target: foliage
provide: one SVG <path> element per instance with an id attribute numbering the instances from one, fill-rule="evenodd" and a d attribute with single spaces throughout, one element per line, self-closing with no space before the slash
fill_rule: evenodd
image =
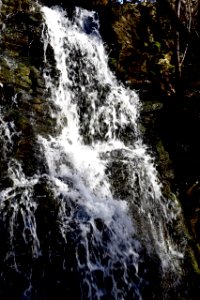
<path id="1" fill-rule="evenodd" d="M 174 83 L 173 79 L 174 75 L 173 53 L 174 43 L 173 38 L 174 32 L 170 30 L 170 25 L 169 20 L 163 17 L 160 12 L 158 5 L 151 3 L 144 2 L 139 4 L 129 3 L 119 6 L 114 4 L 112 8 L 112 13 L 114 16 L 112 27 L 118 43 L 116 47 L 119 50 L 111 53 L 111 60 L 113 66 L 117 71 L 118 75 L 124 80 L 128 81 L 137 88 L 138 85 L 151 83 L 153 88 L 171 95 L 174 91 Z M 114 52 L 114 60 L 112 56 Z"/>
<path id="2" fill-rule="evenodd" d="M 102 33 L 109 47 L 111 67 L 116 71 L 120 79 L 127 81 L 133 85 L 133 87 L 143 89 L 150 85 L 151 90 L 158 94 L 168 96 L 177 94 L 181 85 L 182 94 L 186 94 L 191 93 L 191 89 L 195 86 L 196 91 L 200 76 L 199 68 L 200 64 L 196 48 L 200 47 L 200 41 L 198 33 L 200 28 L 199 17 L 199 4 L 197 0 L 149 1 L 121 1 L 111 0 L 106 4 L 101 1 L 97 1 L 100 5 L 99 13 L 102 20 Z M 180 2 L 180 11 L 176 11 Z"/>

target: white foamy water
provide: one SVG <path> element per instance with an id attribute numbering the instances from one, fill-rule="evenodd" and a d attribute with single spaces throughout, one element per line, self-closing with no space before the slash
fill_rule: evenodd
<path id="1" fill-rule="evenodd" d="M 10 249 L 5 258 L 5 262 L 7 260 L 12 261 L 13 267 L 17 270 L 19 269 L 15 260 L 16 230 L 20 229 L 19 220 L 19 216 L 21 217 L 23 226 L 21 234 L 26 244 L 29 244 L 30 250 L 34 258 L 40 256 L 40 243 L 37 234 L 37 227 L 35 217 L 35 213 L 37 205 L 33 198 L 33 186 L 37 183 L 38 179 L 36 178 L 27 178 L 22 170 L 21 164 L 16 160 L 12 158 L 13 146 L 14 148 L 13 138 L 20 135 L 16 130 L 14 122 L 5 121 L 3 118 L 3 111 L 0 116 L 0 132 L 3 143 L 1 153 L 2 157 L 2 161 L 5 160 L 7 169 L 7 175 L 6 179 L 13 183 L 6 188 L 0 187 L 0 217 L 7 225 L 7 230 L 9 234 L 7 243 L 10 245 L 9 248 Z"/>
<path id="2" fill-rule="evenodd" d="M 44 74 L 51 118 L 56 120 L 54 135 L 37 135 L 40 159 L 44 158 L 44 173 L 40 170 L 33 176 L 25 176 L 21 163 L 12 157 L 14 136 L 20 136 L 21 132 L 16 132 L 14 122 L 6 122 L 0 113 L 0 132 L 3 140 L 2 155 L 7 164 L 7 176 L 12 183 L 0 190 L 0 219 L 8 226 L 9 238 L 9 250 L 5 258 L 20 275 L 24 272 L 23 256 L 29 261 L 30 267 L 24 273 L 28 283 L 23 295 L 24 299 L 32 299 L 30 295 L 34 289 L 34 264 L 31 260 L 35 261 L 43 256 L 45 262 L 42 271 L 48 279 L 48 267 L 56 257 L 61 257 L 63 274 L 68 274 L 64 280 L 72 275 L 80 292 L 80 299 L 104 299 L 117 300 L 142 299 L 142 292 L 148 284 L 146 280 L 150 267 L 144 258 L 155 260 L 159 267 L 161 281 L 167 278 L 172 286 L 181 273 L 181 264 L 184 257 L 184 240 L 178 246 L 171 233 L 174 223 L 181 213 L 177 202 L 163 198 L 152 157 L 148 154 L 147 147 L 143 144 L 138 125 L 140 102 L 136 93 L 119 83 L 108 67 L 108 58 L 99 31 L 99 23 L 96 13 L 77 8 L 73 20 L 69 19 L 62 9 L 42 7 L 41 9 L 44 19 L 44 25 L 42 38 L 44 45 Z M 17 244 L 24 245 L 27 256 L 23 253 L 20 259 L 21 247 Z M 56 276 L 60 277 L 60 270 Z M 53 224 L 49 224 L 50 219 Z"/>
<path id="3" fill-rule="evenodd" d="M 91 272 L 96 268 L 102 270 L 104 274 L 112 272 L 112 266 L 119 261 L 126 269 L 131 256 L 132 264 L 137 265 L 139 258 L 141 245 L 145 247 L 148 254 L 157 253 L 164 273 L 167 269 L 178 271 L 183 253 L 174 245 L 165 224 L 174 220 L 179 212 L 177 203 L 173 203 L 175 214 L 171 213 L 166 206 L 167 200 L 162 197 L 160 184 L 157 179 L 157 174 L 151 158 L 142 142 L 137 125 L 140 105 L 138 97 L 135 92 L 125 88 L 118 83 L 108 67 L 108 60 L 98 29 L 99 25 L 94 12 L 76 9 L 76 15 L 73 21 L 69 20 L 62 10 L 43 7 L 42 11 L 46 22 L 43 35 L 45 51 L 49 45 L 53 50 L 57 75 L 56 78 L 50 76 L 51 71 L 47 67 L 45 74 L 46 84 L 51 93 L 51 100 L 56 106 L 56 111 L 52 111 L 52 116 L 56 118 L 60 132 L 59 136 L 46 138 L 40 136 L 39 140 L 43 146 L 50 175 L 54 178 L 58 193 L 63 193 L 63 198 L 69 198 L 83 209 L 86 215 L 79 219 L 82 239 L 82 243 L 87 254 L 87 266 Z M 96 257 L 95 264 L 91 263 L 90 242 L 95 248 L 102 244 L 102 235 L 95 226 L 95 219 L 101 220 L 109 230 L 110 241 L 105 248 L 109 256 L 109 267 L 103 268 L 100 262 L 102 257 Z M 62 219 L 61 227 L 63 238 L 69 229 L 68 225 L 72 216 L 66 218 L 65 205 L 63 205 L 63 209 L 60 213 Z M 113 291 L 116 299 L 126 299 L 127 294 L 121 295 L 116 285 Z M 89 241 L 87 236 L 92 227 L 93 239 Z M 130 283 L 131 279 L 126 275 L 123 280 Z M 123 188 L 128 196 L 124 196 Z M 48 61 L 47 55 L 44 60 Z"/>

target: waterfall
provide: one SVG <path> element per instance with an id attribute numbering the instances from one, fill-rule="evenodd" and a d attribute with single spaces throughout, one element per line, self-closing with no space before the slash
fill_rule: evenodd
<path id="1" fill-rule="evenodd" d="M 44 18 L 44 23 L 42 39 L 44 46 L 44 76 L 51 117 L 56 123 L 52 134 L 39 134 L 36 139 L 40 155 L 43 159 L 43 171 L 39 170 L 34 176 L 26 176 L 18 160 L 10 157 L 14 137 L 19 134 L 15 128 L 15 124 L 8 122 L 0 114 L 0 132 L 4 139 L 3 156 L 8 162 L 8 177 L 12 182 L 12 186 L 0 188 L 0 207 L 1 225 L 7 228 L 9 240 L 5 241 L 8 251 L 3 259 L 24 281 L 19 299 L 50 299 L 51 291 L 55 290 L 55 299 L 113 299 L 117 300 L 138 299 L 153 299 L 153 288 L 149 286 L 154 282 L 153 273 L 162 286 L 164 299 L 169 299 L 163 283 L 169 281 L 169 285 L 175 287 L 181 279 L 185 242 L 184 237 L 172 232 L 181 217 L 181 211 L 176 200 L 167 199 L 162 196 L 161 187 L 152 158 L 142 140 L 139 128 L 139 114 L 141 105 L 138 96 L 135 92 L 119 83 L 108 67 L 108 58 L 99 31 L 99 23 L 97 13 L 77 8 L 72 19 L 59 7 L 50 8 L 42 7 L 41 11 Z M 1 278 L 7 278 L 6 272 L 2 271 Z M 21 252 L 21 243 L 25 249 Z"/>

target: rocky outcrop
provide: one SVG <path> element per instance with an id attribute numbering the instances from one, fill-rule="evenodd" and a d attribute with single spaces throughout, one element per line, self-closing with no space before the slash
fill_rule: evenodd
<path id="1" fill-rule="evenodd" d="M 141 129 L 145 141 L 154 154 L 157 167 L 163 187 L 163 192 L 166 197 L 177 195 L 182 206 L 189 233 L 189 238 L 197 259 L 196 270 L 200 272 L 199 229 L 199 212 L 200 208 L 199 197 L 199 156 L 200 149 L 197 137 L 197 133 L 200 128 L 199 105 L 199 60 L 194 54 L 191 47 L 188 51 L 184 63 L 183 72 L 182 95 L 176 95 L 175 90 L 175 36 L 169 20 L 160 7 L 147 1 L 138 5 L 127 3 L 122 6 L 116 3 L 111 6 L 107 5 L 104 12 L 99 11 L 102 34 L 109 48 L 110 60 L 110 65 L 120 80 L 129 86 L 137 90 L 143 103 L 143 107 L 141 111 Z"/>
<path id="2" fill-rule="evenodd" d="M 50 109 L 46 102 L 46 93 L 43 76 L 43 46 L 41 40 L 41 36 L 43 28 L 41 15 L 36 4 L 29 0 L 25 1 L 2 1 L 0 20 L 1 24 L 1 39 L 0 46 L 1 50 L 0 65 L 0 77 L 1 89 L 0 93 L 1 97 L 0 104 L 4 117 L 4 121 L 10 124 L 13 122 L 15 128 L 14 129 L 15 140 L 12 151 L 11 156 L 19 160 L 22 164 L 25 174 L 30 175 L 34 174 L 37 168 L 40 168 L 40 160 L 38 156 L 36 136 L 37 133 L 46 134 L 52 130 L 51 127 L 53 121 L 50 116 Z M 4 160 L 2 156 L 1 161 L 2 161 L 1 176 L 5 176 Z"/>

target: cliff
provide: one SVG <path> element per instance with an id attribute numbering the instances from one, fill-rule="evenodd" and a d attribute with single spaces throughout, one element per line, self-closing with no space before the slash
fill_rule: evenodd
<path id="1" fill-rule="evenodd" d="M 174 46 L 174 30 L 170 31 L 170 22 L 159 10 L 155 10 L 153 5 L 137 5 L 128 3 L 124 5 L 110 1 L 55 1 L 40 1 L 47 6 L 62 4 L 72 18 L 74 6 L 79 5 L 85 8 L 97 10 L 100 18 L 100 29 L 108 51 L 110 66 L 117 76 L 125 85 L 137 90 L 143 102 L 143 107 L 141 111 L 141 130 L 151 153 L 155 156 L 155 161 L 163 187 L 163 193 L 166 197 L 173 198 L 176 194 L 182 206 L 188 231 L 187 235 L 191 248 L 188 248 L 188 268 L 191 269 L 191 260 L 194 268 L 191 272 L 195 289 L 200 266 L 200 210 L 199 161 L 198 157 L 200 148 L 197 136 L 200 124 L 199 105 L 199 91 L 200 75 L 198 70 L 199 62 L 193 54 L 186 59 L 184 70 L 186 75 L 194 69 L 194 74 L 185 76 L 184 81 L 185 87 L 181 97 L 176 95 Z M 6 129 L 3 125 L 4 121 L 8 123 L 13 136 L 13 143 L 8 139 L 7 147 L 10 151 L 0 153 L 0 175 L 1 179 L 0 187 L 12 187 L 13 183 L 8 176 L 8 159 L 15 158 L 20 161 L 25 175 L 30 176 L 46 168 L 41 163 L 42 159 L 39 155 L 37 137 L 38 133 L 42 135 L 54 134 L 55 126 L 55 121 L 51 115 L 51 108 L 46 100 L 48 93 L 45 87 L 43 76 L 44 59 L 41 38 L 43 31 L 42 17 L 38 8 L 38 4 L 30 0 L 2 0 L 0 18 L 1 35 L 0 46 L 0 106 L 4 116 L 4 120 L 0 120 L 0 145 L 4 148 L 4 141 L 2 137 L 6 135 Z M 38 221 L 45 227 L 47 223 L 52 221 L 52 217 L 48 214 L 43 220 L 43 214 L 47 214 L 47 205 L 45 201 L 38 212 Z M 52 198 L 44 182 L 40 182 L 36 187 L 35 195 L 40 194 Z M 58 209 L 53 201 L 50 205 L 53 211 Z M 52 230 L 56 234 L 56 224 L 52 224 Z M 46 51 L 51 58 L 51 48 Z M 40 232 L 41 237 L 45 234 Z"/>

